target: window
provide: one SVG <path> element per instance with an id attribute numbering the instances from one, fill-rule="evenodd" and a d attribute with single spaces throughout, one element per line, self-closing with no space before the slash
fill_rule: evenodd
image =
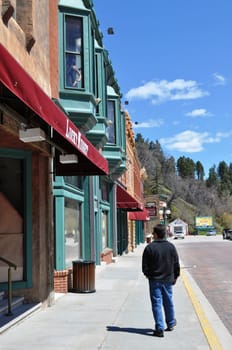
<path id="1" fill-rule="evenodd" d="M 83 88 L 83 55 L 83 25 L 81 17 L 67 16 L 66 15 L 65 20 L 66 38 L 65 55 L 66 77 L 66 87 L 73 88 Z"/>
<path id="2" fill-rule="evenodd" d="M 113 144 L 117 143 L 116 142 L 115 127 L 115 102 L 109 100 L 107 104 L 107 118 L 108 126 L 106 130 L 106 135 L 108 139 L 108 143 Z"/>
<path id="3" fill-rule="evenodd" d="M 72 265 L 72 261 L 81 258 L 81 205 L 78 201 L 69 198 L 65 198 L 65 256 L 66 258 L 65 263 L 66 267 L 70 267 Z"/>
<path id="4" fill-rule="evenodd" d="M 107 201 L 109 201 L 109 184 L 103 180 L 101 180 L 101 192 L 102 200 Z"/>
<path id="5" fill-rule="evenodd" d="M 108 213 L 107 211 L 103 211 L 102 214 L 102 249 L 105 249 L 108 245 Z"/>
<path id="6" fill-rule="evenodd" d="M 25 237 L 24 224 L 24 217 L 25 215 L 24 210 L 25 206 L 24 185 L 24 159 L 4 158 L 0 158 L 0 208 L 1 212 L 0 229 L 0 256 L 4 257 L 17 265 L 17 270 L 12 272 L 13 274 L 13 281 L 18 281 L 23 280 L 25 270 L 24 261 L 24 241 Z M 6 265 L 0 262 L 0 282 L 7 282 L 7 272 Z"/>
<path id="7" fill-rule="evenodd" d="M 83 177 L 81 176 L 64 176 L 64 180 L 66 184 L 73 186 L 77 187 L 75 188 L 83 189 Z"/>

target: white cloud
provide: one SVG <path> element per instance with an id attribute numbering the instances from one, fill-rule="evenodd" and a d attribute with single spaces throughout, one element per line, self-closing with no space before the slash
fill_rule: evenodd
<path id="1" fill-rule="evenodd" d="M 136 88 L 133 88 L 127 92 L 126 97 L 128 99 L 150 99 L 153 104 L 161 103 L 166 101 L 177 100 L 190 100 L 204 97 L 210 94 L 206 91 L 202 90 L 197 82 L 192 80 L 186 81 L 183 79 L 177 79 L 170 82 L 166 80 L 155 81 L 151 81 L 144 84 Z"/>
<path id="2" fill-rule="evenodd" d="M 190 112 L 186 113 L 186 116 L 195 117 L 199 117 L 212 116 L 212 114 L 205 109 L 201 108 L 202 109 L 197 109 L 193 110 Z"/>
<path id="3" fill-rule="evenodd" d="M 133 127 L 134 129 L 139 128 L 150 128 L 159 127 L 164 123 L 162 119 L 157 119 L 155 120 L 150 120 L 143 122 L 139 123 L 139 122 L 135 124 L 136 123 L 133 123 Z"/>
<path id="4" fill-rule="evenodd" d="M 159 140 L 160 144 L 170 150 L 188 153 L 192 153 L 201 152 L 204 148 L 204 144 L 213 143 L 218 143 L 224 138 L 228 138 L 232 136 L 232 131 L 230 131 L 223 133 L 220 132 L 216 133 L 214 137 L 209 134 L 208 132 L 204 132 L 200 133 L 194 131 L 188 130 L 185 131 L 174 136 L 169 138 L 162 138 Z"/>
<path id="5" fill-rule="evenodd" d="M 170 138 L 164 138 L 160 139 L 160 143 L 170 150 L 175 150 L 177 151 L 190 153 L 195 152 L 199 152 L 203 150 L 203 142 L 204 138 L 208 137 L 208 133 L 207 132 L 203 133 L 199 133 L 188 130 L 185 131 Z"/>
<path id="6" fill-rule="evenodd" d="M 232 131 L 227 131 L 229 132 L 218 132 L 216 133 L 216 137 L 220 139 L 224 138 L 228 138 L 232 137 Z"/>
<path id="7" fill-rule="evenodd" d="M 225 85 L 226 83 L 226 78 L 220 74 L 216 73 L 214 73 L 213 76 L 215 80 L 215 84 L 218 85 Z"/>

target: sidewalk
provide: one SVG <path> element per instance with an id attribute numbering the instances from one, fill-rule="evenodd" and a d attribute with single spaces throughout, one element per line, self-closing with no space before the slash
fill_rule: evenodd
<path id="1" fill-rule="evenodd" d="M 40 311 L 4 333 L 0 337 L 0 350 L 7 350 L 94 350 L 99 349 L 106 350 L 126 350 L 130 349 L 139 350 L 163 349 L 168 350 L 207 350 L 211 349 L 220 350 L 231 350 L 230 336 L 224 333 L 224 327 L 220 325 L 219 339 L 222 346 L 210 346 L 199 320 L 185 286 L 190 282 L 196 290 L 197 287 L 184 270 L 184 277 L 180 278 L 174 288 L 174 299 L 176 311 L 177 326 L 173 332 L 165 332 L 165 338 L 157 338 L 152 336 L 154 325 L 151 309 L 148 290 L 148 283 L 141 271 L 141 257 L 145 244 L 141 244 L 134 252 L 117 258 L 114 264 L 96 267 L 96 292 L 88 294 L 68 293 L 59 298 L 54 306 Z M 213 315 L 213 322 L 217 322 L 218 327 L 218 322 Z M 197 295 L 201 292 L 197 289 Z"/>

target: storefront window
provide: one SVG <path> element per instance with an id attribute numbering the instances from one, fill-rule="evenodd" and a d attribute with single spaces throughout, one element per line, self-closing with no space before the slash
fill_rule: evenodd
<path id="1" fill-rule="evenodd" d="M 102 249 L 105 249 L 108 245 L 108 224 L 107 220 L 108 218 L 107 211 L 103 211 L 102 214 Z"/>
<path id="2" fill-rule="evenodd" d="M 66 71 L 66 87 L 77 88 L 83 88 L 83 69 L 82 65 L 83 45 L 83 36 L 82 19 L 79 17 L 70 16 L 66 16 L 65 20 L 66 36 L 66 47 L 65 51 Z"/>
<path id="3" fill-rule="evenodd" d="M 81 205 L 78 201 L 69 198 L 65 198 L 65 254 L 66 258 L 65 263 L 67 268 L 72 266 L 72 261 L 81 258 Z"/>
<path id="4" fill-rule="evenodd" d="M 12 280 L 16 281 L 23 280 L 24 266 L 23 267 L 24 241 L 24 182 L 23 184 L 24 175 L 23 170 L 24 160 L 11 158 L 0 158 L 0 211 L 1 215 L 0 224 L 0 256 L 12 262 L 17 265 L 16 271 L 12 271 Z M 0 261 L 0 282 L 7 282 L 7 266 Z"/>

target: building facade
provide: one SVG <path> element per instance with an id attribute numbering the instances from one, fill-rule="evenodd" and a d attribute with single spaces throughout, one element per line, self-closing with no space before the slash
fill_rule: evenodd
<path id="1" fill-rule="evenodd" d="M 0 109 L 1 113 L 0 126 L 0 205 L 2 214 L 0 222 L 0 234 L 1 238 L 0 255 L 0 281 L 2 290 L 7 290 L 7 272 L 8 266 L 15 266 L 16 270 L 12 269 L 13 292 L 24 296 L 27 301 L 41 301 L 48 304 L 53 303 L 54 287 L 53 277 L 55 249 L 54 228 L 53 185 L 56 172 L 63 172 L 66 165 L 60 162 L 60 156 L 71 155 L 79 158 L 79 167 L 74 170 L 76 174 L 81 171 L 82 175 L 87 173 L 96 174 L 108 174 L 108 162 L 71 121 L 66 114 L 56 103 L 59 96 L 57 76 L 58 62 L 56 55 L 58 51 L 58 21 L 58 2 L 43 0 L 39 2 L 27 1 L 0 1 L 0 11 L 1 15 L 0 24 Z M 43 17 L 43 26 L 40 25 Z"/>
<path id="2" fill-rule="evenodd" d="M 72 262 L 78 259 L 90 259 L 99 264 L 103 261 L 108 263 L 112 261 L 112 257 L 135 248 L 135 228 L 131 221 L 128 226 L 128 210 L 142 210 L 143 206 L 139 170 L 139 163 L 134 151 L 135 147 L 133 136 L 130 131 L 132 124 L 128 125 L 128 117 L 121 105 L 121 94 L 108 53 L 104 48 L 92 1 L 80 1 L 60 0 L 59 5 L 59 102 L 73 122 L 100 151 L 108 162 L 109 171 L 107 175 L 99 176 L 84 176 L 78 179 L 74 173 L 67 170 L 63 177 L 56 177 L 54 184 L 55 212 L 56 222 L 55 228 L 56 245 L 55 278 L 58 291 L 59 289 L 61 276 L 66 276 L 67 281 L 72 270 Z M 132 204 L 127 197 L 134 196 Z M 61 286 L 62 292 L 65 286 Z M 68 285 L 65 280 L 64 285 Z"/>
<path id="3" fill-rule="evenodd" d="M 17 269 L 12 271 L 13 293 L 24 296 L 27 301 L 41 301 L 46 304 L 52 304 L 54 300 L 54 291 L 66 292 L 72 289 L 72 263 L 80 259 L 93 261 L 98 264 L 111 262 L 114 256 L 133 250 L 142 240 L 143 220 L 129 219 L 128 212 L 143 212 L 142 172 L 135 151 L 132 126 L 128 115 L 121 106 L 121 92 L 108 53 L 104 48 L 92 0 L 68 0 L 14 1 L 0 0 L 0 113 L 0 206 L 2 214 L 0 222 L 0 289 L 7 290 L 7 268 L 9 264 L 17 265 Z"/>

